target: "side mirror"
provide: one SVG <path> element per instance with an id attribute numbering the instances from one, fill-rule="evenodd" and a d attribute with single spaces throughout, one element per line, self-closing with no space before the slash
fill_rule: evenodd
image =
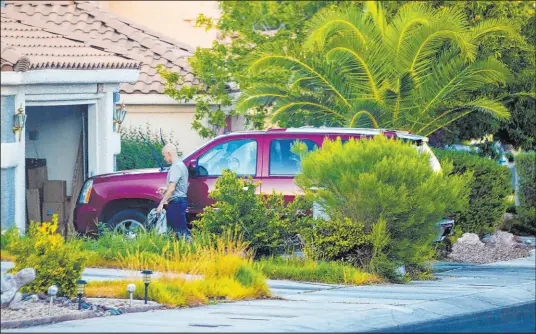
<path id="1" fill-rule="evenodd" d="M 195 177 L 198 173 L 197 162 L 197 160 L 190 160 L 188 167 L 188 170 L 191 177 Z"/>

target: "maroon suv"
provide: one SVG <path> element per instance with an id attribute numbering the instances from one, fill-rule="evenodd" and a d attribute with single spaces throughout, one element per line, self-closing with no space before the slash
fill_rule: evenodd
<path id="1" fill-rule="evenodd" d="M 216 181 L 224 169 L 229 169 L 241 176 L 252 176 L 255 181 L 262 181 L 257 193 L 271 193 L 275 191 L 284 195 L 286 202 L 303 192 L 294 182 L 294 178 L 301 168 L 298 156 L 290 151 L 292 146 L 297 139 L 306 144 L 309 150 L 313 150 L 321 146 L 325 138 L 334 140 L 339 136 L 344 142 L 351 138 L 365 138 L 380 134 L 390 137 L 394 137 L 415 142 L 416 146 L 431 153 L 426 143 L 428 138 L 406 132 L 376 129 L 332 128 L 306 128 L 276 129 L 261 131 L 238 132 L 217 137 L 187 156 L 184 161 L 190 172 L 188 195 L 188 217 L 190 221 L 207 206 L 214 202 L 207 196 L 213 189 Z M 142 227 L 149 211 L 157 206 L 161 198 L 156 192 L 159 187 L 165 186 L 167 172 L 156 169 L 125 171 L 95 176 L 87 180 L 81 191 L 75 211 L 75 226 L 80 233 L 96 232 L 97 222 L 103 222 L 113 229 L 130 229 L 134 227 Z M 434 168 L 441 168 L 432 153 L 431 163 Z"/>

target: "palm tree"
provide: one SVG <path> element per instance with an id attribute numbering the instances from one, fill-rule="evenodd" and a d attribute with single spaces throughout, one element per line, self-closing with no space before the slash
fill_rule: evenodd
<path id="1" fill-rule="evenodd" d="M 521 38 L 512 24 L 495 20 L 483 22 L 470 28 L 463 12 L 449 8 L 432 9 L 426 3 L 412 2 L 403 5 L 393 19 L 387 23 L 381 3 L 367 1 L 362 9 L 354 5 L 344 9 L 329 8 L 318 13 L 309 23 L 310 36 L 297 52 L 260 51 L 249 68 L 250 75 L 259 77 L 280 73 L 290 79 L 286 85 L 267 82 L 245 89 L 238 102 L 237 109 L 243 112 L 259 106 L 269 107 L 273 120 L 280 120 L 282 116 L 294 115 L 303 119 L 321 119 L 329 126 L 376 127 L 404 129 L 417 134 L 427 135 L 474 111 L 485 112 L 497 118 L 509 118 L 509 112 L 499 101 L 479 93 L 484 85 L 503 85 L 509 80 L 509 70 L 495 58 L 478 59 L 478 42 L 486 36 L 495 33 L 508 34 L 514 38 Z"/>

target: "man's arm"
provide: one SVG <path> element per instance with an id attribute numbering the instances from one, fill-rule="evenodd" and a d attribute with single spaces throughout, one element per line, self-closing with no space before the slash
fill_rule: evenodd
<path id="1" fill-rule="evenodd" d="M 167 201 L 171 196 L 176 187 L 176 183 L 172 182 L 169 182 L 166 192 L 165 192 L 163 197 L 161 201 L 161 203 L 162 205 L 166 203 L 167 203 Z"/>
<path id="2" fill-rule="evenodd" d="M 164 204 L 167 203 L 168 200 L 175 189 L 176 185 L 177 184 L 173 182 L 169 182 L 166 192 L 165 192 L 163 197 L 156 210 L 157 213 L 160 213 L 162 209 Z"/>

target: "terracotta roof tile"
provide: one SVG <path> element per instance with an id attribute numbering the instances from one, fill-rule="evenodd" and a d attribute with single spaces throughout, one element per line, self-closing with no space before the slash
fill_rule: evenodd
<path id="1" fill-rule="evenodd" d="M 70 69 L 136 69 L 140 67 L 141 61 L 125 56 L 128 52 L 108 52 L 92 45 L 77 41 L 58 33 L 58 29 L 46 29 L 26 24 L 15 17 L 10 17 L 12 13 L 2 10 L 0 14 L 1 26 L 0 34 L 1 40 L 1 71 L 25 71 L 37 69 L 49 69 L 53 68 Z"/>
<path id="2" fill-rule="evenodd" d="M 160 64 L 188 76 L 188 81 L 194 84 L 199 84 L 198 80 L 194 77 L 186 60 L 193 53 L 194 48 L 136 23 L 105 11 L 89 1 L 23 1 L 7 0 L 5 9 L 10 13 L 17 13 L 25 16 L 25 20 L 30 20 L 31 24 L 43 28 L 52 28 L 57 33 L 68 31 L 73 33 L 77 37 L 71 37 L 92 45 L 99 45 L 104 51 L 122 54 L 143 61 L 140 71 L 139 80 L 133 84 L 122 84 L 121 89 L 123 93 L 163 93 L 163 80 L 156 71 L 156 66 Z M 124 49 L 128 53 L 121 53 Z"/>

